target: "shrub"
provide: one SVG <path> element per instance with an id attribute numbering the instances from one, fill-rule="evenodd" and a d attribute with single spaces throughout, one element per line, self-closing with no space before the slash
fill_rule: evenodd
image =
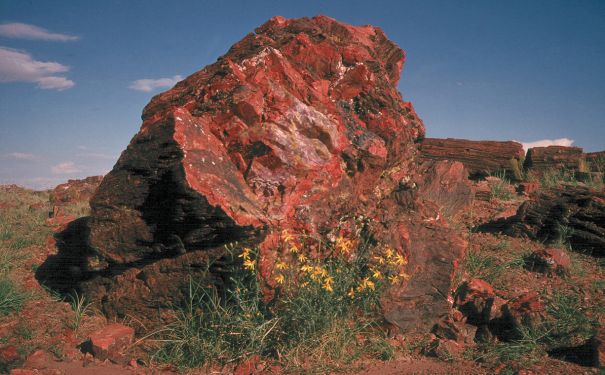
<path id="1" fill-rule="evenodd" d="M 285 367 L 298 367 L 310 362 L 325 369 L 331 363 L 347 363 L 363 355 L 384 359 L 393 356 L 393 349 L 385 340 L 385 334 L 381 328 L 381 320 L 377 313 L 379 296 L 388 285 L 399 283 L 409 277 L 405 272 L 406 258 L 389 247 L 380 245 L 370 246 L 370 242 L 338 237 L 333 244 L 324 244 L 312 238 L 283 231 L 282 242 L 271 278 L 268 282 L 274 284 L 275 297 L 268 303 L 263 300 L 262 280 L 258 273 L 257 250 L 248 247 L 228 246 L 230 270 L 224 289 L 189 280 L 189 297 L 185 307 L 177 311 L 178 318 L 176 323 L 160 332 L 162 346 L 156 354 L 157 359 L 173 363 L 184 368 L 198 367 L 216 362 L 223 363 L 241 360 L 256 355 L 273 358 L 282 362 Z M 328 256 L 311 258 L 308 251 L 301 251 L 313 241 Z"/>

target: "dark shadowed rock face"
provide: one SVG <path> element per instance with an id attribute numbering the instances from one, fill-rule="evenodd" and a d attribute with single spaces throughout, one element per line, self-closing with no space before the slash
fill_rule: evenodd
<path id="1" fill-rule="evenodd" d="M 543 191 L 522 204 L 514 216 L 485 224 L 480 229 L 486 231 L 499 231 L 512 236 L 521 236 L 548 243 L 569 243 L 574 250 L 582 250 L 590 254 L 601 256 L 605 256 L 605 193 L 580 186 L 564 186 Z"/>
<path id="2" fill-rule="evenodd" d="M 104 179 L 91 202 L 92 217 L 81 223 L 88 228 L 88 250 L 66 245 L 73 256 L 60 260 L 84 275 L 80 286 L 91 298 L 102 301 L 104 311 L 111 316 L 135 315 L 153 319 L 160 307 L 179 302 L 190 276 L 201 274 L 208 257 L 218 258 L 223 244 L 237 240 L 260 246 L 259 271 L 267 280 L 273 268 L 272 242 L 283 228 L 329 238 L 342 218 L 362 215 L 370 220 L 369 231 L 375 240 L 384 243 L 409 258 L 411 280 L 391 290 L 384 304 L 386 319 L 402 328 L 430 329 L 436 316 L 449 312 L 448 292 L 454 267 L 466 244 L 448 225 L 435 200 L 455 213 L 471 201 L 463 166 L 447 164 L 418 169 L 415 142 L 424 136 L 424 127 L 410 103 L 403 102 L 397 87 L 405 53 L 374 26 L 353 27 L 326 17 L 290 19 L 275 17 L 241 40 L 213 64 L 183 80 L 172 89 L 153 98 L 143 111 L 143 125 L 110 173 Z M 456 192 L 456 201 L 443 201 L 443 181 L 447 182 L 446 190 Z M 83 261 L 72 261 L 74 252 L 85 256 Z"/>

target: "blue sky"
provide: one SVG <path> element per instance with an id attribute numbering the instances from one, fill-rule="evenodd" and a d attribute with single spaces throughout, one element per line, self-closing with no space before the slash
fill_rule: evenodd
<path id="1" fill-rule="evenodd" d="M 405 99 L 411 101 L 425 123 L 428 136 L 529 141 L 566 138 L 589 151 L 605 150 L 605 1 L 276 1 L 19 1 L 0 0 L 0 183 L 15 183 L 37 188 L 53 186 L 68 179 L 104 173 L 110 169 L 139 127 L 141 110 L 152 96 L 168 88 L 161 86 L 199 70 L 227 51 L 232 44 L 274 15 L 281 15 L 289 18 L 324 14 L 354 25 L 371 24 L 379 26 L 407 52 L 407 60 L 399 87 Z"/>

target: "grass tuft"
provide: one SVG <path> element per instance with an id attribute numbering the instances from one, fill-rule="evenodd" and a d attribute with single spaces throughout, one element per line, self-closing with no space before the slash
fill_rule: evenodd
<path id="1" fill-rule="evenodd" d="M 489 185 L 491 191 L 492 197 L 498 199 L 502 200 L 507 201 L 512 199 L 513 195 L 510 190 L 510 181 L 507 176 L 505 171 L 503 170 L 490 175 L 499 179 L 495 181 L 490 181 Z"/>
<path id="2" fill-rule="evenodd" d="M 18 290 L 14 283 L 9 279 L 3 276 L 0 280 L 0 316 L 5 316 L 10 314 L 13 312 L 18 312 L 27 298 L 26 294 Z"/>

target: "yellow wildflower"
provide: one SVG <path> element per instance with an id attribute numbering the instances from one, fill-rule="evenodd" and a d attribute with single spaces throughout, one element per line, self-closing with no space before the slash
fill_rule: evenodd
<path id="1" fill-rule="evenodd" d="M 397 275 L 390 275 L 389 278 L 388 278 L 391 284 L 396 284 L 399 280 L 399 276 Z"/>
<path id="2" fill-rule="evenodd" d="M 279 274 L 275 277 L 275 281 L 279 284 L 283 284 L 285 280 L 285 278 L 283 274 Z"/>
<path id="3" fill-rule="evenodd" d="M 341 236 L 339 236 L 336 240 L 336 246 L 337 250 L 338 250 L 344 254 L 349 254 L 353 247 L 353 241 L 345 238 Z"/>
<path id="4" fill-rule="evenodd" d="M 289 251 L 292 253 L 297 253 L 299 251 L 298 247 L 294 244 L 291 244 Z"/>
<path id="5" fill-rule="evenodd" d="M 400 254 L 397 254 L 395 257 L 395 264 L 398 265 L 403 266 L 407 264 L 408 262 L 406 258 Z"/>
<path id="6" fill-rule="evenodd" d="M 312 270 L 313 272 L 314 267 L 310 265 L 306 264 L 302 266 L 301 266 L 300 270 L 304 272 L 309 272 L 309 274 Z"/>
<path id="7" fill-rule="evenodd" d="M 298 261 L 302 263 L 307 261 L 308 257 L 307 259 L 306 255 L 302 254 L 302 253 L 298 255 Z"/>
<path id="8" fill-rule="evenodd" d="M 384 265 L 385 263 L 385 259 L 383 257 L 379 256 L 374 256 L 374 259 L 379 263 L 377 264 Z"/>
<path id="9" fill-rule="evenodd" d="M 355 296 L 355 292 L 353 288 L 350 288 L 349 292 L 347 294 L 350 298 L 354 298 Z"/>
<path id="10" fill-rule="evenodd" d="M 243 265 L 244 268 L 248 270 L 253 271 L 255 268 L 255 261 L 254 261 L 250 259 L 245 259 Z"/>
<path id="11" fill-rule="evenodd" d="M 284 262 L 277 262 L 276 264 L 276 268 L 279 270 L 283 270 L 288 268 L 288 265 Z"/>
<path id="12" fill-rule="evenodd" d="M 284 230 L 283 232 L 282 230 L 282 238 L 284 242 L 289 242 L 293 240 L 294 238 L 289 232 L 288 230 Z"/>
<path id="13" fill-rule="evenodd" d="M 245 247 L 242 249 L 242 253 L 237 257 L 243 258 L 244 260 L 249 259 L 249 254 L 250 256 L 251 249 L 247 247 Z"/>
<path id="14" fill-rule="evenodd" d="M 322 286 L 323 289 L 329 292 L 333 292 L 333 288 L 332 287 L 333 283 L 333 279 L 329 276 L 324 279 L 324 282 Z"/>
<path id="15" fill-rule="evenodd" d="M 385 253 L 386 258 L 389 259 L 393 257 L 393 251 L 391 247 L 387 247 Z"/>
<path id="16" fill-rule="evenodd" d="M 374 268 L 370 270 L 373 272 L 372 277 L 375 279 L 382 279 L 383 276 L 379 269 Z"/>
<path id="17" fill-rule="evenodd" d="M 363 279 L 360 286 L 362 291 L 363 290 L 368 289 L 375 290 L 375 283 L 372 281 L 367 277 Z"/>
<path id="18" fill-rule="evenodd" d="M 325 277 L 329 274 L 328 273 L 325 269 L 320 266 L 317 266 L 314 268 L 313 275 L 324 277 Z"/>

